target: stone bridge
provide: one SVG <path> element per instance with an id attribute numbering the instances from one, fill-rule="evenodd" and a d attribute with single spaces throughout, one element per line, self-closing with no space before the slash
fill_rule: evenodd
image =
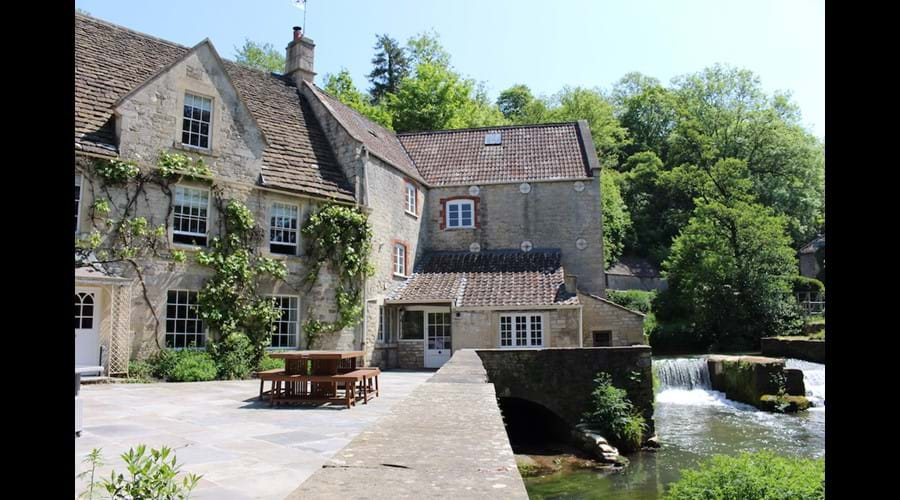
<path id="1" fill-rule="evenodd" d="M 583 412 L 588 409 L 596 375 L 601 371 L 609 373 L 615 386 L 626 390 L 631 401 L 642 413 L 649 427 L 647 437 L 654 435 L 653 408 L 654 397 L 652 384 L 651 351 L 650 346 L 628 346 L 623 347 L 526 349 L 489 349 L 476 351 L 498 396 L 523 399 L 543 406 L 554 413 L 571 426 L 578 423 Z"/>
<path id="2" fill-rule="evenodd" d="M 516 350 L 460 350 L 433 376 L 341 450 L 291 494 L 287 499 L 365 498 L 391 500 L 399 498 L 489 498 L 527 500 L 527 493 L 519 474 L 497 402 L 498 397 L 522 398 L 545 407 L 573 426 L 587 407 L 597 371 L 609 371 L 615 384 L 627 390 L 630 399 L 643 413 L 653 434 L 653 399 L 650 350 L 648 346 L 601 348 L 559 348 Z"/>

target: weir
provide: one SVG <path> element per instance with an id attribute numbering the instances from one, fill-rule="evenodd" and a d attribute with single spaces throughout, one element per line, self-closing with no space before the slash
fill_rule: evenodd
<path id="1" fill-rule="evenodd" d="M 690 358 L 658 359 L 653 361 L 653 368 L 659 380 L 661 390 L 673 388 L 688 389 L 711 389 L 711 384 L 706 357 L 701 358 Z"/>

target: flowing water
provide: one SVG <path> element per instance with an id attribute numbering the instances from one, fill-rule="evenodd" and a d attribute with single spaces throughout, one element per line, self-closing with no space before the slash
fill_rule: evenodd
<path id="1" fill-rule="evenodd" d="M 825 365 L 796 360 L 787 360 L 787 367 L 803 369 L 807 396 L 817 406 L 807 411 L 794 414 L 778 414 L 759 411 L 753 407 L 726 399 L 723 393 L 711 390 L 704 356 L 674 358 L 654 358 L 653 362 L 660 384 L 655 406 L 656 431 L 662 446 L 657 452 L 641 452 L 629 455 L 630 465 L 618 473 L 601 473 L 585 470 L 566 472 L 543 477 L 524 479 L 530 498 L 556 499 L 656 499 L 661 497 L 668 485 L 678 479 L 680 470 L 695 467 L 698 463 L 715 454 L 734 455 L 747 451 L 771 450 L 779 454 L 819 458 L 825 456 Z"/>

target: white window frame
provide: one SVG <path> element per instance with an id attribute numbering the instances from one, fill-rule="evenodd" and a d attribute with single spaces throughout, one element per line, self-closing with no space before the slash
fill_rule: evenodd
<path id="1" fill-rule="evenodd" d="M 191 237 L 200 237 L 204 238 L 205 242 L 203 246 L 207 246 L 209 238 L 210 214 L 210 190 L 186 185 L 176 185 L 173 207 L 172 236 L 172 243 L 176 245 L 195 246 L 189 243 L 179 242 L 175 242 L 175 235 L 179 235 Z M 196 233 L 188 231 L 184 231 L 175 229 L 175 218 L 181 216 L 175 213 L 175 206 L 185 206 L 178 204 L 178 194 L 179 190 L 185 190 L 196 191 L 201 193 L 205 193 L 206 201 L 206 214 L 205 218 L 206 228 L 206 232 L 202 233 Z M 193 217 L 189 215 L 188 217 Z"/>
<path id="2" fill-rule="evenodd" d="M 408 277 L 406 266 L 407 268 L 407 260 L 406 256 L 407 248 L 404 244 L 398 242 L 393 245 L 392 253 L 393 273 L 395 276 Z M 397 250 L 402 249 L 402 253 Z"/>
<path id="3" fill-rule="evenodd" d="M 81 173 L 75 173 L 75 183 L 78 187 L 78 197 L 76 201 L 75 229 L 75 233 L 80 233 L 80 227 L 81 209 L 83 197 L 83 179 Z"/>
<path id="4" fill-rule="evenodd" d="M 172 347 L 168 347 L 168 337 L 170 334 L 177 338 L 177 336 L 195 335 L 200 336 L 202 335 L 203 345 L 194 347 L 197 349 L 205 349 L 206 343 L 208 336 L 208 326 L 203 320 L 199 318 L 199 311 L 197 311 L 196 318 L 178 318 L 176 308 L 176 317 L 169 317 L 169 306 L 173 305 L 177 306 L 182 305 L 178 300 L 177 295 L 180 292 L 192 293 L 198 295 L 199 291 L 184 289 L 166 289 L 166 306 L 164 336 L 164 344 L 168 349 L 180 350 L 187 347 L 177 347 L 174 338 Z M 192 321 L 202 327 L 202 331 L 196 331 L 192 334 L 185 332 L 178 333 L 177 329 L 177 321 Z M 169 295 L 172 291 L 176 293 L 176 303 L 169 302 Z M 175 321 L 175 329 L 171 333 L 169 330 L 169 321 Z M 189 302 L 184 304 L 190 304 Z"/>
<path id="5" fill-rule="evenodd" d="M 406 181 L 405 184 L 406 193 L 405 206 L 405 212 L 409 214 L 418 217 L 418 197 L 417 195 L 418 191 L 416 187 L 413 183 Z"/>
<path id="6" fill-rule="evenodd" d="M 294 350 L 299 349 L 300 343 L 300 297 L 296 295 L 283 295 L 273 294 L 266 296 L 275 299 L 292 299 L 296 300 L 296 318 L 293 323 L 294 329 L 294 344 L 290 346 L 274 346 L 270 344 L 267 349 L 270 350 Z M 272 327 L 277 328 L 279 324 L 290 324 L 290 321 L 283 321 L 279 318 Z M 270 341 L 277 334 L 274 330 L 270 335 Z M 278 310 L 284 311 L 282 307 L 277 307 Z"/>
<path id="7" fill-rule="evenodd" d="M 381 305 L 379 308 L 379 319 L 378 330 L 376 338 L 376 342 L 385 343 L 386 324 L 387 323 L 385 306 Z"/>
<path id="8" fill-rule="evenodd" d="M 209 151 L 212 149 L 213 115 L 213 98 L 194 93 L 187 90 L 184 94 L 180 116 L 181 122 L 179 141 L 183 146 L 200 150 Z M 199 146 L 199 137 L 203 136 L 202 132 L 197 131 L 198 141 L 198 145 L 190 144 L 190 137 L 195 133 L 190 130 L 192 122 L 198 122 L 201 128 L 205 122 L 207 126 L 207 147 Z M 184 115 L 184 106 L 190 106 L 201 111 L 201 119 L 197 120 L 192 117 L 187 119 Z M 201 105 L 208 101 L 209 105 L 209 119 L 207 123 L 202 120 L 202 113 L 205 109 Z M 187 132 L 189 142 L 184 142 L 184 133 Z M 184 125 L 185 120 L 189 121 L 187 130 L 185 130 Z M 200 106 L 194 106 L 199 101 Z"/>
<path id="9" fill-rule="evenodd" d="M 281 202 L 277 201 L 273 201 L 270 205 L 269 216 L 269 252 L 278 255 L 298 255 L 298 250 L 300 246 L 300 229 L 299 231 L 300 212 L 299 205 Z M 273 219 L 276 217 L 275 212 L 276 208 L 283 210 L 295 212 L 295 224 L 296 228 L 292 229 L 291 228 L 277 227 L 273 226 Z M 284 234 L 294 233 L 295 237 L 295 243 L 273 241 L 273 231 L 279 231 Z M 272 245 L 291 246 L 295 247 L 293 253 L 272 252 Z M 279 215 L 280 218 L 290 217 L 289 216 Z"/>
<path id="10" fill-rule="evenodd" d="M 531 348 L 533 349 L 542 348 L 547 344 L 547 323 L 544 313 L 536 312 L 525 311 L 521 312 L 513 312 L 500 314 L 498 322 L 498 348 L 522 349 Z M 516 324 L 517 326 L 517 318 L 524 318 L 525 334 L 524 341 L 524 345 L 518 344 Z M 540 323 L 540 342 L 535 344 L 533 336 L 533 322 L 535 318 L 539 318 Z M 504 346 L 504 318 L 509 318 L 509 338 L 510 344 Z"/>
<path id="11" fill-rule="evenodd" d="M 451 200 L 446 202 L 445 207 L 445 227 L 448 229 L 471 229 L 475 227 L 475 205 L 474 200 L 466 199 L 462 199 L 460 200 Z M 470 209 L 471 217 L 468 225 L 463 225 L 462 208 L 464 205 L 468 205 Z M 458 215 L 458 225 L 451 225 L 451 218 L 450 218 L 452 207 L 457 207 Z"/>

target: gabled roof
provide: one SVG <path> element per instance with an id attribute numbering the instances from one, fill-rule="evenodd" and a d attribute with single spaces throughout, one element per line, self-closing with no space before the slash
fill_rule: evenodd
<path id="1" fill-rule="evenodd" d="M 643 258 L 637 257 L 623 256 L 612 266 L 605 273 L 609 275 L 630 276 L 641 278 L 660 278 L 660 271 L 648 260 Z"/>
<path id="2" fill-rule="evenodd" d="M 802 248 L 798 253 L 805 254 L 814 253 L 820 248 L 825 246 L 825 235 L 818 236 Z"/>
<path id="3" fill-rule="evenodd" d="M 408 176 L 420 182 L 424 182 L 423 178 L 395 134 L 382 126 L 367 118 L 310 82 L 304 81 L 305 85 L 310 89 L 315 96 L 351 137 L 363 144 L 370 153 L 392 165 Z"/>
<path id="4" fill-rule="evenodd" d="M 578 122 L 452 130 L 399 134 L 398 137 L 421 174 L 432 185 L 455 185 L 497 182 L 584 178 L 591 177 L 593 168 L 598 168 L 596 154 L 585 124 Z M 485 145 L 487 134 L 500 134 L 500 145 Z"/>
<path id="5" fill-rule="evenodd" d="M 428 252 L 421 258 L 413 275 L 394 291 L 386 297 L 386 302 L 403 303 L 444 301 L 459 307 L 548 306 L 575 305 L 579 303 L 576 295 L 567 293 L 564 284 L 564 271 L 561 264 L 561 255 L 558 249 L 535 250 L 528 252 L 517 250 L 495 250 L 476 253 L 468 252 Z"/>
<path id="6" fill-rule="evenodd" d="M 354 201 L 353 188 L 342 173 L 326 137 L 304 97 L 300 95 L 292 79 L 243 67 L 223 60 L 226 72 L 251 115 L 262 130 L 268 144 L 264 149 L 261 183 L 267 186 L 346 201 Z M 113 157 L 118 154 L 116 143 L 112 107 L 117 101 L 187 53 L 189 48 L 76 13 L 75 20 L 75 150 Z"/>

